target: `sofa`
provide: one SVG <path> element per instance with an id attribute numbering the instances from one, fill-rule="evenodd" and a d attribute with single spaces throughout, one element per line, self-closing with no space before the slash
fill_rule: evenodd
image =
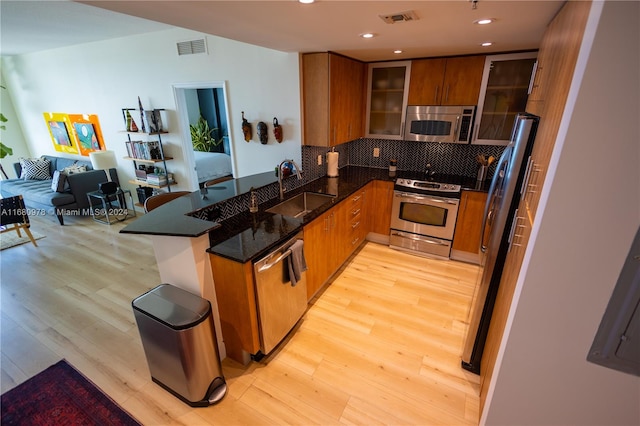
<path id="1" fill-rule="evenodd" d="M 30 214 L 50 213 L 56 215 L 60 224 L 64 226 L 64 215 L 90 215 L 89 203 L 87 193 L 99 189 L 99 184 L 108 181 L 105 170 L 93 170 L 89 161 L 45 155 L 39 158 L 49 160 L 48 170 L 45 170 L 46 161 L 38 161 L 39 169 L 35 173 L 30 169 L 36 161 L 30 162 L 24 158 L 22 163 L 29 167 L 30 173 L 24 173 L 20 162 L 14 164 L 15 173 L 20 178 L 0 180 L 0 194 L 4 197 L 22 195 Z M 116 169 L 110 169 L 111 181 L 118 183 Z"/>

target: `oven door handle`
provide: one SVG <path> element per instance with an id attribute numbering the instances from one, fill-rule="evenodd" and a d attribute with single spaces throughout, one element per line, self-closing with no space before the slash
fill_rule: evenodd
<path id="1" fill-rule="evenodd" d="M 414 236 L 395 232 L 391 234 L 391 235 L 399 237 L 416 241 L 424 242 L 429 244 L 436 245 L 448 246 L 448 244 L 441 241 L 435 241 L 427 237 L 421 236 Z"/>
<path id="2" fill-rule="evenodd" d="M 448 199 L 443 199 L 431 197 L 426 197 L 417 195 L 410 193 L 406 193 L 402 192 L 400 193 L 396 193 L 395 196 L 401 198 L 405 198 L 418 201 L 430 201 L 436 203 L 444 203 L 448 204 L 457 205 L 458 203 L 457 201 L 453 201 Z"/>

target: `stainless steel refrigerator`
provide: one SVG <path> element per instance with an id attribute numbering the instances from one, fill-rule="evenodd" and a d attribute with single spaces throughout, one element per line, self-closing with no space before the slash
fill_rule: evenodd
<path id="1" fill-rule="evenodd" d="M 475 373 L 479 373 L 482 355 L 506 257 L 509 249 L 509 232 L 523 191 L 522 186 L 525 177 L 527 161 L 530 156 L 540 118 L 527 113 L 519 113 L 515 120 L 510 140 L 496 166 L 484 211 L 481 245 L 482 257 L 482 268 L 472 303 L 468 330 L 462 355 L 462 367 Z"/>

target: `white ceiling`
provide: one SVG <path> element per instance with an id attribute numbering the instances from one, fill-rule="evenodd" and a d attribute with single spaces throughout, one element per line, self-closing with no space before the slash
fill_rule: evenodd
<path id="1" fill-rule="evenodd" d="M 395 59 L 499 52 L 536 49 L 547 25 L 565 1 L 479 0 L 475 11 L 470 0 L 419 1 L 316 0 L 315 4 L 305 5 L 294 0 L 222 1 L 215 0 L 195 1 L 140 0 L 134 1 L 89 0 L 67 1 L 13 1 L 1 0 L 0 5 L 0 51 L 2 55 L 13 55 L 167 29 L 171 25 L 287 52 L 332 51 L 368 62 Z M 419 19 L 412 21 L 387 24 L 378 16 L 399 13 L 413 10 Z M 474 25 L 472 21 L 486 17 L 497 19 L 494 24 L 487 26 Z M 377 37 L 366 40 L 358 36 L 365 32 L 377 33 Z M 495 42 L 489 49 L 479 46 L 484 41 Z M 391 52 L 396 48 L 405 52 L 397 56 Z"/>

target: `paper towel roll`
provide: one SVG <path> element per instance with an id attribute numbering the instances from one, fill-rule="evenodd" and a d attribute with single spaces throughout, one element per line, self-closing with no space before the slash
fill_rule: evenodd
<path id="1" fill-rule="evenodd" d="M 326 159 L 327 165 L 327 176 L 332 177 L 337 177 L 338 175 L 338 165 L 339 153 L 337 152 L 328 152 L 326 156 L 327 160 Z"/>

